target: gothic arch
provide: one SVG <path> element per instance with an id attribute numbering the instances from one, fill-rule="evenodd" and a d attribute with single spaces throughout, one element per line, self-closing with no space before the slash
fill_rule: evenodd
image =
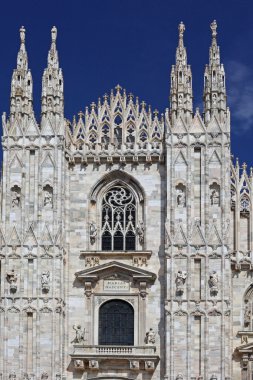
<path id="1" fill-rule="evenodd" d="M 248 302 L 253 299 L 253 283 L 251 283 L 249 287 L 246 290 L 244 294 L 244 302 Z"/>
<path id="2" fill-rule="evenodd" d="M 144 203 L 145 199 L 145 193 L 143 188 L 137 180 L 133 177 L 127 173 L 123 172 L 119 170 L 114 170 L 104 176 L 92 187 L 89 198 L 92 203 L 96 203 L 99 195 L 102 191 L 104 193 L 109 187 L 120 184 L 124 185 L 131 188 L 134 192 L 137 197 L 136 197 L 140 203 Z"/>

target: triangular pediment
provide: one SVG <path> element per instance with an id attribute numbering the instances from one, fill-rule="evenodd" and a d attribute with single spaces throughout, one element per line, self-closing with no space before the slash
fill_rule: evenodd
<path id="1" fill-rule="evenodd" d="M 219 121 L 218 121 L 216 116 L 214 114 L 214 117 L 213 117 L 208 125 L 208 132 L 213 133 L 211 134 L 215 134 L 222 133 L 222 129 L 221 129 Z"/>
<path id="2" fill-rule="evenodd" d="M 100 265 L 80 271 L 76 272 L 75 275 L 78 279 L 83 280 L 93 280 L 95 281 L 101 278 L 104 278 L 114 274 L 126 276 L 133 279 L 147 281 L 152 282 L 156 279 L 156 275 L 154 273 L 122 263 L 116 261 L 112 261 L 112 262 Z"/>
<path id="3" fill-rule="evenodd" d="M 197 224 L 194 225 L 192 232 L 192 238 L 191 240 L 193 245 L 201 246 L 205 246 L 206 244 L 205 240 L 201 227 Z"/>
<path id="4" fill-rule="evenodd" d="M 193 118 L 190 128 L 190 133 L 205 133 L 206 131 L 206 129 L 203 121 L 201 117 L 201 116 L 197 110 L 196 113 Z"/>

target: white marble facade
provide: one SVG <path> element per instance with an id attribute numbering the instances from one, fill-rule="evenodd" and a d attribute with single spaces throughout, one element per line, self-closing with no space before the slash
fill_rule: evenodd
<path id="1" fill-rule="evenodd" d="M 176 61 L 171 70 L 170 107 L 161 115 L 118 86 L 71 121 L 64 118 L 63 74 L 59 66 L 56 46 L 57 30 L 53 28 L 47 66 L 43 74 L 41 120 L 37 123 L 33 109 L 32 73 L 29 69 L 25 43 L 25 28 L 20 29 L 21 44 L 11 82 L 10 114 L 2 117 L 3 167 L 1 181 L 0 268 L 1 272 L 0 325 L 0 380 L 49 379 L 220 380 L 251 380 L 253 371 L 253 324 L 252 319 L 253 297 L 253 208 L 252 204 L 253 174 L 247 172 L 246 164 L 232 164 L 230 146 L 230 114 L 226 102 L 225 73 L 216 39 L 217 26 L 215 20 L 211 25 L 212 38 L 208 62 L 204 74 L 204 113 L 192 109 L 192 77 L 183 40 L 185 28 L 182 22 L 179 26 L 179 42 L 176 51 Z"/>

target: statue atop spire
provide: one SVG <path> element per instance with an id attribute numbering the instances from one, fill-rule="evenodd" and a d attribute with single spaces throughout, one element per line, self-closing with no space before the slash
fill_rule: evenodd
<path id="1" fill-rule="evenodd" d="M 215 39 L 216 39 L 217 35 L 217 24 L 215 19 L 210 25 L 210 26 L 212 33 L 212 38 Z"/>
<path id="2" fill-rule="evenodd" d="M 52 43 L 55 43 L 56 42 L 57 34 L 57 29 L 54 25 L 51 30 L 51 35 Z"/>
<path id="3" fill-rule="evenodd" d="M 171 75 L 170 105 L 173 120 L 180 115 L 188 119 L 192 113 L 192 78 L 191 69 L 187 62 L 187 57 L 186 50 L 183 39 L 185 30 L 185 26 L 183 22 L 180 22 L 179 27 L 178 25 L 179 39 L 178 46 L 176 50 L 176 64 L 172 66 Z"/>
<path id="4" fill-rule="evenodd" d="M 26 30 L 25 30 L 24 26 L 21 26 L 20 31 L 20 36 L 21 44 L 24 44 L 25 42 L 25 34 Z"/>
<path id="5" fill-rule="evenodd" d="M 225 77 L 224 66 L 220 62 L 220 51 L 219 47 L 217 43 L 217 24 L 215 19 L 210 25 L 212 37 L 212 41 L 209 50 L 209 63 L 206 67 L 204 77 L 204 108 L 205 120 L 206 122 L 210 121 L 211 117 L 215 114 L 217 118 L 223 121 L 223 117 L 226 111 L 226 100 Z"/>
<path id="6" fill-rule="evenodd" d="M 210 47 L 209 58 L 210 64 L 214 63 L 215 64 L 220 64 L 220 53 L 219 48 L 217 44 L 217 24 L 215 19 L 210 25 L 211 30 L 212 34 L 212 42 Z"/>
<path id="7" fill-rule="evenodd" d="M 43 73 L 42 84 L 42 125 L 48 116 L 46 115 L 50 115 L 51 120 L 53 115 L 63 116 L 63 78 L 62 71 L 59 67 L 59 63 L 58 54 L 56 46 L 57 33 L 57 29 L 54 25 L 51 30 L 51 45 L 48 53 L 47 66 Z"/>
<path id="8" fill-rule="evenodd" d="M 11 86 L 11 103 L 10 112 L 12 116 L 19 114 L 28 116 L 33 115 L 32 98 L 32 89 L 33 89 L 31 72 L 28 68 L 28 59 L 25 44 L 25 29 L 22 25 L 19 31 L 20 35 L 20 47 L 17 56 L 17 68 L 13 72 Z"/>
<path id="9" fill-rule="evenodd" d="M 26 30 L 25 29 L 22 25 L 19 31 L 20 33 L 20 48 L 17 57 L 17 69 L 22 69 L 27 70 L 28 68 L 28 61 L 26 49 L 25 44 L 25 34 Z"/>
<path id="10" fill-rule="evenodd" d="M 183 46 L 183 37 L 185 30 L 185 26 L 183 22 L 181 21 L 178 27 L 179 33 L 179 46 Z"/>
<path id="11" fill-rule="evenodd" d="M 53 67 L 57 69 L 59 68 L 58 53 L 56 48 L 57 30 L 57 29 L 54 25 L 51 30 L 51 47 L 48 54 L 48 67 Z"/>

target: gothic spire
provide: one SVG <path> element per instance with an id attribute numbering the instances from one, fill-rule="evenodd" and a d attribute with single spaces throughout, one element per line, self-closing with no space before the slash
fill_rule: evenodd
<path id="1" fill-rule="evenodd" d="M 215 20 L 210 25 L 212 36 L 212 40 L 211 45 L 209 51 L 209 63 L 210 64 L 206 65 L 204 77 L 204 111 L 205 121 L 209 122 L 212 116 L 215 115 L 221 121 L 223 121 L 226 110 L 226 100 L 225 77 L 225 73 L 224 69 L 223 64 L 220 64 L 220 52 L 219 47 L 217 44 L 217 24 Z"/>
<path id="2" fill-rule="evenodd" d="M 61 117 L 63 117 L 64 107 L 63 84 L 63 78 L 62 71 L 59 67 L 58 53 L 56 46 L 57 30 L 55 26 L 51 30 L 51 45 L 50 49 L 48 53 L 48 60 L 46 69 L 44 71 L 42 81 L 42 124 L 44 123 L 45 117 L 50 116 L 52 122 L 54 116 L 56 121 Z"/>
<path id="3" fill-rule="evenodd" d="M 181 22 L 178 27 L 179 33 L 179 39 L 178 46 L 176 50 L 176 64 L 172 66 L 171 75 L 170 103 L 172 119 L 172 123 L 180 114 L 186 121 L 192 114 L 192 78 L 191 69 L 187 62 L 187 55 L 186 50 L 183 39 L 185 29 L 185 25 Z"/>
<path id="4" fill-rule="evenodd" d="M 20 29 L 20 47 L 19 51 L 17 55 L 17 68 L 13 72 L 11 84 L 11 98 L 10 113 L 13 118 L 16 114 L 25 115 L 29 115 L 33 114 L 32 99 L 32 77 L 31 72 L 28 68 L 28 59 L 25 44 L 25 28 L 22 26 Z"/>

